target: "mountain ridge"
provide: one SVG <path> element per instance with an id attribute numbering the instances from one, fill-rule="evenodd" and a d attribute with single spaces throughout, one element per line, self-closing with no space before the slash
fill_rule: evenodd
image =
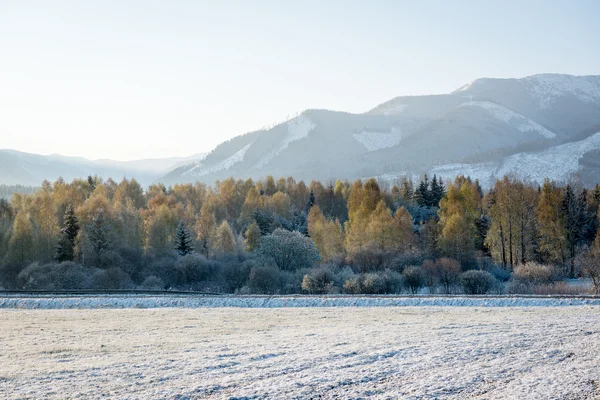
<path id="1" fill-rule="evenodd" d="M 528 151 L 542 151 L 558 145 L 584 139 L 583 132 L 600 123 L 600 75 L 577 76 L 561 74 L 538 74 L 522 78 L 479 78 L 449 93 L 421 96 L 399 96 L 382 103 L 363 113 L 357 114 L 338 111 L 308 109 L 293 119 L 269 129 L 238 136 L 227 141 L 227 146 L 219 146 L 203 160 L 174 170 L 163 178 L 166 183 L 199 180 L 209 183 L 231 176 L 242 179 L 289 175 L 306 180 L 351 179 L 375 176 L 415 175 L 430 172 L 437 166 L 460 163 L 465 160 L 489 157 L 504 157 Z M 298 125 L 298 117 L 303 120 L 304 131 L 292 132 Z"/>

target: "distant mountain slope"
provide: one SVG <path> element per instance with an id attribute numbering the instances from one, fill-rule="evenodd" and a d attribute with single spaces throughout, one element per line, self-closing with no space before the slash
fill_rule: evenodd
<path id="1" fill-rule="evenodd" d="M 505 176 L 515 176 L 532 182 L 541 184 L 546 178 L 560 182 L 565 182 L 577 174 L 584 184 L 591 185 L 600 183 L 600 132 L 599 132 L 583 140 L 555 146 L 539 152 L 527 152 L 514 154 L 505 158 L 501 161 L 471 164 L 451 164 L 434 167 L 431 172 L 450 180 L 457 175 L 468 175 L 475 179 L 479 179 L 483 187 L 491 187 L 496 179 Z"/>
<path id="2" fill-rule="evenodd" d="M 220 145 L 203 160 L 178 167 L 162 179 L 167 183 L 201 180 L 209 183 L 231 176 L 238 178 L 291 175 L 299 179 L 328 179 L 407 174 L 416 174 L 432 171 L 437 167 L 457 164 L 478 166 L 483 162 L 499 163 L 511 155 L 545 150 L 568 143 L 584 140 L 596 131 L 590 132 L 591 127 L 600 126 L 600 76 L 576 76 L 552 74 L 542 74 L 519 79 L 500 79 L 482 78 L 468 84 L 449 94 L 399 97 L 388 101 L 363 114 L 354 114 L 324 110 L 307 110 L 295 118 L 271 129 L 249 133 L 232 139 Z M 594 164 L 591 153 L 585 153 L 580 168 L 585 169 Z"/>
<path id="3" fill-rule="evenodd" d="M 187 164 L 194 160 L 202 159 L 205 155 L 199 154 L 188 157 L 140 160 L 127 162 L 108 160 L 98 160 L 94 161 L 76 157 L 67 157 L 55 154 L 46 156 L 27 153 L 10 150 L 0 150 L 0 184 L 15 185 L 15 184 L 39 186 L 44 179 L 52 181 L 62 176 L 67 181 L 77 178 L 84 178 L 90 175 L 98 175 L 104 178 L 111 177 L 116 180 L 126 177 L 130 178 L 134 177 L 142 184 L 146 186 L 163 176 L 172 169 L 177 167 L 182 163 Z"/>

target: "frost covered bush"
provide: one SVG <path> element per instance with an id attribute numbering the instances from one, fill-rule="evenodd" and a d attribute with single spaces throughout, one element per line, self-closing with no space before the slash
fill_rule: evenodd
<path id="1" fill-rule="evenodd" d="M 400 292 L 403 286 L 403 279 L 402 275 L 393 271 L 387 270 L 379 273 L 373 272 L 357 275 L 346 275 L 343 285 L 343 292 L 349 294 L 391 294 Z"/>
<path id="2" fill-rule="evenodd" d="M 129 275 L 123 271 L 119 268 L 109 268 L 107 269 L 99 270 L 95 272 L 92 278 L 93 286 L 98 289 L 108 289 L 106 290 L 115 289 L 124 290 L 129 289 L 133 289 L 135 286 Z"/>
<path id="3" fill-rule="evenodd" d="M 95 289 L 93 278 L 94 274 L 100 271 L 95 268 L 81 265 L 74 262 L 69 261 L 61 263 L 52 263 L 41 265 L 37 263 L 33 263 L 20 272 L 18 276 L 18 281 L 23 289 L 36 290 L 65 290 L 88 289 Z"/>
<path id="4" fill-rule="evenodd" d="M 292 232 L 281 229 L 276 229 L 272 234 L 262 237 L 260 244 L 260 248 L 256 250 L 257 256 L 267 260 L 272 259 L 278 268 L 284 271 L 293 271 L 304 268 L 310 268 L 321 259 L 316 247 L 312 240 L 306 237 L 299 232 Z"/>
<path id="5" fill-rule="evenodd" d="M 479 294 L 485 294 L 492 290 L 496 286 L 496 281 L 494 277 L 489 272 L 476 270 L 470 270 L 465 272 L 460 275 L 460 282 L 465 293 L 474 295 Z"/>
<path id="6" fill-rule="evenodd" d="M 312 270 L 309 274 L 304 275 L 301 286 L 302 290 L 311 294 L 325 294 L 330 293 L 334 290 L 335 274 L 329 269 L 324 267 L 320 267 Z"/>
<path id="7" fill-rule="evenodd" d="M 418 292 L 426 283 L 426 276 L 425 271 L 421 268 L 416 266 L 406 267 L 403 273 L 405 286 L 414 294 L 418 293 Z"/>
<path id="8" fill-rule="evenodd" d="M 234 292 L 242 288 L 248 280 L 250 273 L 253 264 L 248 260 L 242 261 L 235 259 L 227 261 L 221 259 L 221 273 L 226 284 L 230 292 Z"/>
<path id="9" fill-rule="evenodd" d="M 553 271 L 552 267 L 539 264 L 535 262 L 528 262 L 515 267 L 513 274 L 513 279 L 522 284 L 529 285 L 529 284 L 533 285 L 548 284 L 553 282 Z"/>
<path id="10" fill-rule="evenodd" d="M 179 286 L 183 286 L 205 280 L 212 276 L 216 269 L 216 266 L 214 262 L 210 261 L 205 257 L 197 253 L 190 253 L 179 258 L 175 263 L 175 269 L 177 273 L 177 283 Z"/>
<path id="11" fill-rule="evenodd" d="M 356 276 L 346 280 L 343 285 L 343 289 L 345 293 L 350 294 L 360 294 L 361 292 L 360 276 Z"/>
<path id="12" fill-rule="evenodd" d="M 426 260 L 421 267 L 426 275 L 426 283 L 430 288 L 430 289 L 433 294 L 439 285 L 443 288 L 444 293 L 450 293 L 452 287 L 458 284 L 459 278 L 462 271 L 460 264 L 456 260 L 449 258 L 442 258 L 434 261 L 432 260 Z"/>
<path id="13" fill-rule="evenodd" d="M 144 280 L 140 286 L 141 289 L 150 290 L 161 290 L 165 289 L 165 285 L 163 281 L 158 277 L 153 275 L 148 277 Z"/>
<path id="14" fill-rule="evenodd" d="M 277 292 L 280 282 L 280 272 L 276 266 L 259 266 L 251 269 L 248 282 L 248 286 L 253 294 L 272 294 Z"/>
<path id="15" fill-rule="evenodd" d="M 154 275 L 162 279 L 166 286 L 171 286 L 177 284 L 177 272 L 175 268 L 175 264 L 177 260 L 177 257 L 175 253 L 171 252 L 172 253 L 162 254 L 158 258 L 150 257 L 147 265 L 140 273 L 140 280 L 142 280 L 146 277 Z"/>

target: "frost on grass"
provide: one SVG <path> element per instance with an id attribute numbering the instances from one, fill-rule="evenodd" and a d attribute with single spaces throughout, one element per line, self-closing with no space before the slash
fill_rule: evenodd
<path id="1" fill-rule="evenodd" d="M 597 398 L 600 378 L 600 312 L 598 307 L 490 308 L 419 307 L 264 309 L 227 308 L 120 310 L 0 310 L 0 397 L 13 398 L 117 398 L 144 399 L 153 398 L 208 399 L 247 398 L 300 399 L 309 398 L 375 398 L 450 399 L 483 398 L 498 399 Z"/>
<path id="2" fill-rule="evenodd" d="M 46 295 L 32 296 L 24 295 L 10 296 L 0 296 L 0 308 L 35 309 L 90 309 L 113 308 L 219 308 L 223 307 L 244 308 L 279 308 L 334 307 L 404 307 L 425 306 L 476 307 L 552 307 L 593 305 L 600 306 L 600 298 L 570 297 L 559 298 L 545 297 L 502 296 L 496 297 L 457 296 L 453 297 L 417 296 L 402 297 L 398 296 L 236 296 L 151 295 L 97 295 L 93 296 L 69 295 L 56 296 Z"/>

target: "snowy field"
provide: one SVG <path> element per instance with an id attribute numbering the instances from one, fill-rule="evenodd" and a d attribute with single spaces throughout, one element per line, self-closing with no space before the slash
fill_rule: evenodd
<path id="1" fill-rule="evenodd" d="M 600 399 L 600 306 L 587 305 L 563 307 L 451 307 L 239 308 L 191 308 L 52 310 L 0 309 L 0 399 L 43 398 L 193 399 L 198 398 L 221 399 L 397 398 L 442 399 Z"/>

